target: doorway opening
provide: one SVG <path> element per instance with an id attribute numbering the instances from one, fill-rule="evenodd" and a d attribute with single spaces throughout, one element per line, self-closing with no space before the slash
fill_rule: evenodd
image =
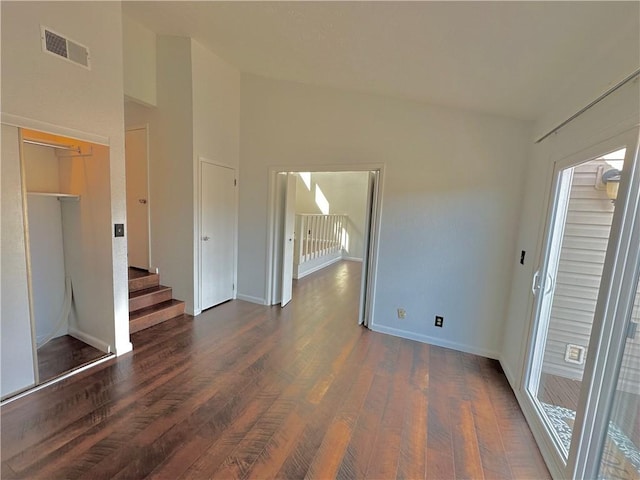
<path id="1" fill-rule="evenodd" d="M 294 282 L 339 262 L 359 263 L 361 274 L 349 278 L 358 278 L 361 290 L 358 317 L 358 323 L 368 326 L 372 316 L 372 302 L 375 279 L 377 252 L 377 227 L 379 223 L 381 167 L 369 169 L 347 167 L 343 170 L 288 170 L 272 169 L 270 187 L 270 221 L 271 237 L 269 269 L 267 283 L 268 302 L 272 305 L 279 304 L 283 307 L 292 299 Z M 353 272 L 353 265 L 348 268 Z"/>
<path id="2" fill-rule="evenodd" d="M 151 252 L 150 241 L 150 217 L 148 151 L 148 130 L 146 126 L 128 128 L 125 132 L 125 157 L 127 224 L 127 246 L 129 267 L 144 271 L 148 271 L 151 264 L 150 256 Z"/>

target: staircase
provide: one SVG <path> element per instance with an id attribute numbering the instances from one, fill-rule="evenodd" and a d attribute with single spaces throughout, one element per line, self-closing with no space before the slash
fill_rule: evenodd
<path id="1" fill-rule="evenodd" d="M 130 334 L 139 331 L 183 314 L 186 303 L 172 298 L 172 288 L 160 285 L 159 280 L 160 275 L 129 267 L 129 318 Z"/>

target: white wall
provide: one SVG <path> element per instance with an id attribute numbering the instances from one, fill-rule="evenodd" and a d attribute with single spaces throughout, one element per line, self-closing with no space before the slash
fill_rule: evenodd
<path id="1" fill-rule="evenodd" d="M 515 251 L 514 244 L 530 125 L 524 122 L 376 96 L 329 89 L 242 75 L 239 270 L 239 294 L 265 299 L 268 166 L 282 166 L 305 170 L 308 166 L 329 166 L 337 164 L 385 164 L 379 256 L 373 328 L 386 332 L 496 357 L 501 349 L 503 322 Z M 445 315 L 445 327 L 441 329 L 433 326 L 435 314 Z M 397 307 L 406 308 L 407 318 L 401 321 L 396 318 Z"/>
<path id="2" fill-rule="evenodd" d="M 363 259 L 363 253 L 368 187 L 369 172 L 310 172 L 311 182 L 311 189 L 307 188 L 301 177 L 297 175 L 296 204 L 296 213 L 322 213 L 315 201 L 315 186 L 319 186 L 328 201 L 330 214 L 348 214 L 347 232 L 349 237 L 349 244 L 344 253 L 345 256 L 354 259 Z"/>
<path id="3" fill-rule="evenodd" d="M 157 108 L 149 108 L 130 102 L 125 103 L 125 124 L 129 126 L 149 124 L 151 241 L 151 266 L 159 268 L 162 283 L 173 287 L 174 297 L 186 301 L 186 311 L 191 314 L 199 312 L 198 239 L 197 231 L 199 220 L 198 210 L 199 158 L 203 157 L 237 169 L 239 160 L 239 131 L 240 85 L 239 72 L 196 42 L 186 37 L 157 36 Z"/>
<path id="4" fill-rule="evenodd" d="M 152 265 L 159 268 L 162 282 L 173 288 L 175 298 L 185 300 L 187 312 L 192 312 L 194 305 L 193 267 L 194 259 L 192 244 L 194 240 L 193 217 L 194 206 L 193 195 L 193 129 L 190 39 L 182 37 L 157 36 L 157 109 L 152 109 L 152 114 L 149 133 L 150 137 L 150 196 Z"/>
<path id="5" fill-rule="evenodd" d="M 22 207 L 22 189 L 18 143 L 18 129 L 7 125 L 2 125 L 1 138 L 2 153 L 0 157 L 1 163 L 1 225 L 0 248 L 1 261 L 0 282 L 1 286 L 0 295 L 0 398 L 33 385 L 35 381 L 35 375 L 27 281 L 25 234 Z"/>
<path id="6" fill-rule="evenodd" d="M 30 263 L 33 312 L 37 345 L 42 346 L 47 339 L 55 338 L 68 333 L 69 322 L 67 317 L 63 318 L 64 312 L 65 286 L 65 260 L 63 244 L 62 217 L 62 204 L 56 197 L 28 194 L 28 214 Z"/>
<path id="7" fill-rule="evenodd" d="M 200 238 L 200 202 L 198 194 L 200 183 L 200 168 L 199 159 L 203 157 L 220 165 L 231 167 L 237 171 L 239 162 L 240 130 L 240 72 L 192 39 L 191 44 L 193 111 L 193 201 L 196 207 L 193 211 L 193 223 L 195 231 L 193 247 L 194 255 L 193 281 L 194 287 L 194 313 L 199 313 L 201 309 L 199 279 L 200 262 L 199 258 Z M 235 247 L 233 252 L 229 253 L 235 257 Z"/>
<path id="8" fill-rule="evenodd" d="M 640 3 L 636 3 L 636 10 L 635 21 L 627 23 L 626 29 L 619 29 L 609 30 L 607 35 L 602 37 L 599 48 L 585 53 L 582 68 L 574 72 L 573 82 L 557 85 L 553 91 L 548 92 L 552 108 L 541 117 L 536 120 L 532 137 L 537 139 L 571 116 L 639 68 L 640 50 L 639 34 L 640 24 Z"/>
<path id="9" fill-rule="evenodd" d="M 193 142 L 196 161 L 198 156 L 203 156 L 214 161 L 237 169 L 239 160 L 240 88 L 240 72 L 235 68 L 192 39 L 191 46 L 193 106 Z"/>
<path id="10" fill-rule="evenodd" d="M 123 53 L 124 93 L 127 98 L 155 107 L 157 101 L 156 90 L 156 34 L 124 14 L 123 16 Z"/>
<path id="11" fill-rule="evenodd" d="M 103 259 L 98 270 L 91 272 L 94 276 L 106 279 L 103 290 L 93 292 L 91 301 L 95 312 L 93 321 L 109 330 L 106 340 L 118 354 L 131 350 L 128 332 L 128 304 L 126 238 L 113 238 L 113 223 L 126 223 L 123 105 L 122 26 L 121 4 L 113 2 L 2 2 L 2 121 L 68 136 L 109 144 L 109 158 L 106 179 L 110 194 L 104 199 L 108 216 L 102 220 L 101 235 L 108 235 L 104 248 L 92 253 Z M 91 54 L 91 71 L 41 51 L 40 25 L 44 25 L 88 47 Z"/>
<path id="12" fill-rule="evenodd" d="M 96 312 L 97 305 L 105 305 L 110 301 L 107 294 L 112 280 L 107 274 L 98 275 L 93 272 L 105 272 L 109 266 L 109 259 L 107 254 L 100 255 L 95 252 L 108 252 L 111 245 L 112 227 L 109 222 L 109 198 L 110 194 L 109 181 L 109 149 L 101 145 L 93 145 L 93 155 L 86 157 L 79 157 L 61 160 L 60 165 L 61 191 L 80 195 L 80 201 L 67 203 L 62 211 L 66 273 L 72 278 L 73 298 L 73 319 L 70 326 L 70 333 L 100 349 L 100 342 L 114 345 L 106 340 L 113 336 L 113 320 Z"/>
<path id="13" fill-rule="evenodd" d="M 27 192 L 60 192 L 59 165 L 54 149 L 45 147 L 28 144 L 24 144 L 23 149 L 25 176 L 25 183 Z"/>

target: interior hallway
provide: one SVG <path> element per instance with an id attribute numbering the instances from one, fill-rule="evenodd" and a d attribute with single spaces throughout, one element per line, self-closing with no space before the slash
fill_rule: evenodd
<path id="1" fill-rule="evenodd" d="M 227 302 L 196 317 L 180 317 L 133 334 L 134 351 L 2 407 L 2 478 L 244 478 L 415 478 L 549 478 L 549 474 L 508 383 L 496 361 L 376 333 L 357 326 L 360 263 L 341 262 L 295 282 L 293 300 L 286 308 L 262 306 L 240 301 Z"/>

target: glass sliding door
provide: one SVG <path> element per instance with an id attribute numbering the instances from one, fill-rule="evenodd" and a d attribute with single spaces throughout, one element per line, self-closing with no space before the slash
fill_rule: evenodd
<path id="1" fill-rule="evenodd" d="M 621 171 L 625 152 L 624 148 L 611 152 L 604 152 L 598 157 L 556 167 L 557 187 L 546 267 L 538 275 L 534 286 L 541 298 L 536 345 L 528 386 L 529 393 L 536 399 L 540 411 L 546 420 L 558 448 L 566 461 L 569 451 L 575 417 L 581 391 L 585 365 L 607 248 L 610 236 L 615 204 L 608 198 L 606 188 L 597 188 L 598 180 L 604 173 L 618 166 Z"/>
<path id="2" fill-rule="evenodd" d="M 540 266 L 533 279 L 532 286 L 536 299 L 528 366 L 524 387 L 539 424 L 553 450 L 556 466 L 569 477 L 579 471 L 578 462 L 588 463 L 581 455 L 590 455 L 589 460 L 593 461 L 592 433 L 596 432 L 597 414 L 604 418 L 605 402 L 593 401 L 607 393 L 595 376 L 611 375 L 611 360 L 604 361 L 613 340 L 609 334 L 623 330 L 611 326 L 624 320 L 607 320 L 608 310 L 612 298 L 620 294 L 620 285 L 612 285 L 611 280 L 615 273 L 614 265 L 625 257 L 620 247 L 621 236 L 632 235 L 623 228 L 631 219 L 624 218 L 629 212 L 627 195 L 632 170 L 636 169 L 636 153 L 637 133 L 620 136 L 565 159 L 556 162 L 543 251 Z M 625 422 L 630 419 L 629 409 L 637 411 L 639 406 L 622 393 L 611 418 L 619 411 Z M 640 390 L 640 379 L 633 368 L 620 377 L 623 384 Z M 640 363 L 640 351 L 632 350 L 627 359 L 631 364 Z M 603 448 L 603 458 L 614 450 Z M 635 174 L 632 181 L 637 183 L 639 178 Z M 605 325 L 609 332 L 602 332 Z"/>
<path id="3" fill-rule="evenodd" d="M 631 314 L 626 325 L 626 337 L 612 404 L 612 408 L 608 423 L 606 436 L 602 448 L 598 478 L 610 480 L 615 479 L 640 479 L 640 290 L 639 277 L 635 278 L 636 289 Z"/>

